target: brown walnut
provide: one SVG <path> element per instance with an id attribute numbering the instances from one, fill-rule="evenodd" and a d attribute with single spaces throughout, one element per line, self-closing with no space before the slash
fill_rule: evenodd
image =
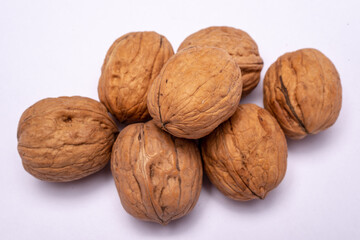
<path id="1" fill-rule="evenodd" d="M 115 123 L 109 116 L 105 107 L 100 103 L 94 100 L 83 97 L 76 96 L 74 97 L 69 97 L 49 98 L 39 101 L 27 109 L 22 115 L 19 122 L 17 135 L 18 141 L 18 150 L 25 170 L 35 177 L 42 180 L 56 182 L 66 182 L 82 178 L 98 171 L 104 167 L 110 159 L 112 146 L 115 140 L 118 131 Z"/>
<path id="2" fill-rule="evenodd" d="M 270 111 L 277 120 L 287 136 L 294 139 L 299 139 L 303 138 L 309 134 L 315 134 L 333 125 L 338 117 L 341 108 L 342 98 L 342 89 L 339 75 L 334 65 L 326 56 L 316 49 L 302 49 L 297 51 L 284 54 L 280 57 L 271 65 L 266 74 L 264 81 L 264 105 L 266 109 Z"/>
<path id="3" fill-rule="evenodd" d="M 153 80 L 159 73 L 165 62 L 174 54 L 172 46 L 165 37 L 154 32 L 132 32 L 121 37 L 114 42 L 108 51 L 102 67 L 102 73 L 99 82 L 98 89 L 99 99 L 107 108 L 119 121 L 128 123 L 144 121 L 150 118 L 146 105 L 148 89 Z"/>
<path id="4" fill-rule="evenodd" d="M 192 139 L 200 138 L 208 134 L 234 113 L 240 101 L 242 86 L 241 74 L 240 70 L 235 62 L 227 52 L 219 48 L 207 47 L 192 47 L 183 50 L 174 55 L 164 66 L 160 73 L 151 86 L 148 95 L 148 109 L 157 126 L 177 137 Z"/>
<path id="5" fill-rule="evenodd" d="M 213 132 L 202 140 L 201 145 L 202 155 L 204 162 L 204 169 L 211 182 L 225 195 L 230 198 L 236 200 L 245 201 L 253 199 L 262 199 L 283 180 L 286 170 L 287 146 L 285 136 L 277 122 L 268 111 L 253 104 L 245 104 L 239 106 L 234 115 L 228 120 L 222 124 Z"/>
<path id="6" fill-rule="evenodd" d="M 208 27 L 190 35 L 183 41 L 178 49 L 178 51 L 185 48 L 193 46 L 209 46 L 222 48 L 230 54 L 241 69 L 243 84 L 242 95 L 243 97 L 249 94 L 257 85 L 260 79 L 260 75 L 263 65 L 263 61 L 259 54 L 258 47 L 255 41 L 244 31 L 230 27 Z"/>
<path id="7" fill-rule="evenodd" d="M 111 162 L 111 169 L 122 204 L 126 211 L 133 216 L 142 220 L 156 222 L 164 225 L 175 219 L 182 217 L 191 211 L 195 205 L 199 197 L 202 181 L 202 169 L 200 153 L 195 143 L 190 140 L 182 139 L 174 137 L 156 127 L 152 121 L 145 123 L 140 123 L 129 125 L 120 133 L 113 147 Z"/>

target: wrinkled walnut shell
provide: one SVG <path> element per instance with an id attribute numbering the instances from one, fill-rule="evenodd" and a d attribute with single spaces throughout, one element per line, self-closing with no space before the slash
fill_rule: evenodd
<path id="1" fill-rule="evenodd" d="M 254 199 L 262 199 L 283 180 L 286 170 L 287 146 L 285 137 L 279 125 L 269 112 L 253 104 L 245 104 L 239 106 L 234 115 L 228 120 L 222 124 L 213 132 L 202 140 L 201 145 L 205 171 L 210 180 L 223 194 L 232 199 L 243 201 Z"/>
<path id="2" fill-rule="evenodd" d="M 114 144 L 111 161 L 111 169 L 122 204 L 126 211 L 133 216 L 142 220 L 156 222 L 164 225 L 175 219 L 182 217 L 191 211 L 195 205 L 199 197 L 202 181 L 202 169 L 200 153 L 195 143 L 189 140 L 174 137 L 158 128 L 151 122 L 134 124 L 128 126 L 122 130 Z"/>
<path id="3" fill-rule="evenodd" d="M 110 159 L 112 146 L 115 140 L 118 131 L 115 123 L 109 116 L 105 107 L 100 103 L 94 100 L 88 98 L 75 96 L 76 97 L 68 97 L 50 98 L 44 99 L 34 104 L 23 113 L 19 122 L 17 135 L 18 141 L 18 149 L 25 170 L 35 177 L 42 180 L 56 182 L 65 182 L 79 179 L 89 175 L 98 171 L 106 165 Z"/>
<path id="4" fill-rule="evenodd" d="M 222 48 L 230 54 L 241 69 L 243 84 L 242 95 L 243 97 L 249 94 L 258 84 L 260 80 L 260 74 L 263 67 L 263 61 L 259 54 L 258 47 L 255 41 L 244 31 L 230 27 L 208 27 L 190 35 L 183 41 L 178 49 L 178 51 L 185 48 L 193 46 L 209 46 Z"/>
<path id="5" fill-rule="evenodd" d="M 334 124 L 340 112 L 342 100 L 342 89 L 339 75 L 333 63 L 324 55 L 319 51 L 315 49 L 303 49 L 293 52 L 287 53 L 278 58 L 276 62 L 271 65 L 266 74 L 264 81 L 264 107 L 273 114 L 288 137 L 295 139 L 300 139 L 309 134 L 315 134 L 326 129 Z"/>
<path id="6" fill-rule="evenodd" d="M 200 138 L 208 134 L 235 112 L 240 100 L 242 87 L 241 72 L 232 57 L 223 50 L 219 48 L 207 47 L 193 47 L 182 50 L 172 57 L 165 65 L 158 76 L 154 81 L 149 90 L 148 97 L 148 109 L 157 126 L 177 137 L 192 139 Z"/>
<path id="7" fill-rule="evenodd" d="M 172 46 L 165 37 L 154 32 L 132 32 L 121 37 L 114 42 L 108 51 L 102 67 L 102 73 L 99 82 L 98 89 L 99 99 L 107 108 L 119 121 L 128 123 L 144 121 L 150 118 L 146 105 L 147 97 L 147 91 L 153 80 L 159 73 L 165 62 L 174 54 Z"/>

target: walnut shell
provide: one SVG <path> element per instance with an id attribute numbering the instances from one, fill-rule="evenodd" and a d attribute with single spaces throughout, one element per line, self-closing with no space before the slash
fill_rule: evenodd
<path id="1" fill-rule="evenodd" d="M 172 46 L 165 37 L 154 32 L 132 32 L 121 37 L 114 42 L 108 51 L 102 67 L 102 73 L 99 82 L 98 89 L 99 99 L 107 108 L 119 121 L 128 123 L 135 122 L 144 121 L 150 118 L 146 105 L 148 88 L 160 71 L 165 62 L 174 54 Z"/>
<path id="2" fill-rule="evenodd" d="M 115 140 L 118 131 L 115 123 L 109 116 L 105 107 L 100 103 L 94 100 L 83 97 L 76 96 L 74 97 L 69 97 L 49 98 L 39 101 L 27 109 L 22 115 L 19 122 L 17 134 L 18 142 L 18 150 L 25 170 L 35 177 L 42 180 L 56 182 L 66 182 L 82 178 L 98 171 L 104 167 L 110 159 L 112 146 Z"/>
<path id="3" fill-rule="evenodd" d="M 201 141 L 201 150 L 204 163 L 204 169 L 211 182 L 225 195 L 230 198 L 236 200 L 245 201 L 253 199 L 262 199 L 281 182 L 286 172 L 287 146 L 285 136 L 277 122 L 268 111 L 253 104 L 245 104 L 239 106 L 234 115 Z"/>
<path id="4" fill-rule="evenodd" d="M 213 130 L 221 123 L 229 118 L 235 111 L 240 100 L 242 87 L 241 72 L 237 65 L 230 55 L 220 48 L 206 47 L 193 47 L 182 50 L 172 57 L 165 65 L 158 76 L 154 81 L 149 90 L 148 97 L 148 109 L 157 126 L 177 137 L 192 139 L 200 138 L 208 134 Z"/>
<path id="5" fill-rule="evenodd" d="M 278 121 L 283 130 L 288 137 L 295 139 L 299 139 L 303 138 L 309 134 L 315 134 L 333 125 L 338 117 L 341 108 L 342 98 L 342 89 L 339 75 L 334 65 L 326 56 L 316 49 L 303 49 L 285 54 L 280 57 L 271 65 L 266 74 L 264 81 L 264 106 Z"/>
<path id="6" fill-rule="evenodd" d="M 202 178 L 202 169 L 200 153 L 195 143 L 190 140 L 182 139 L 174 137 L 156 127 L 154 123 L 151 121 L 146 123 L 140 123 L 129 125 L 120 133 L 113 147 L 111 162 L 111 169 L 122 204 L 126 211 L 133 216 L 142 220 L 156 222 L 164 225 L 175 219 L 182 217 L 191 211 L 197 202 L 201 190 Z"/>
<path id="7" fill-rule="evenodd" d="M 258 84 L 260 80 L 260 74 L 263 67 L 263 61 L 259 54 L 258 47 L 255 41 L 244 31 L 230 27 L 208 27 L 190 35 L 183 41 L 178 49 L 178 51 L 185 48 L 193 46 L 209 46 L 222 48 L 230 54 L 241 69 L 243 84 L 242 95 L 243 97 L 249 94 Z"/>

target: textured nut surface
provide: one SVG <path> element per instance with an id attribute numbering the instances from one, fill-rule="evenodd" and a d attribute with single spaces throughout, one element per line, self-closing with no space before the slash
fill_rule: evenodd
<path id="1" fill-rule="evenodd" d="M 319 51 L 315 49 L 300 49 L 298 51 L 287 53 L 278 58 L 270 67 L 267 72 L 264 81 L 264 107 L 273 114 L 288 137 L 295 139 L 300 139 L 309 134 L 315 134 L 326 129 L 335 123 L 341 109 L 342 97 L 342 89 L 339 75 L 335 67 L 329 59 Z"/>
<path id="2" fill-rule="evenodd" d="M 222 124 L 213 132 L 202 140 L 201 145 L 205 171 L 210 180 L 224 195 L 235 200 L 245 201 L 258 198 L 263 199 L 267 193 L 276 187 L 280 183 L 284 176 L 286 171 L 287 146 L 285 137 L 279 125 L 269 112 L 253 104 L 245 104 L 239 106 L 234 115 L 228 120 Z"/>
<path id="3" fill-rule="evenodd" d="M 206 47 L 192 47 L 179 52 L 175 55 L 166 63 L 158 76 L 154 81 L 149 90 L 148 97 L 148 109 L 157 126 L 177 137 L 192 139 L 200 138 L 208 134 L 220 124 L 231 116 L 235 111 L 240 100 L 242 87 L 241 73 L 239 68 L 230 55 L 220 48 Z"/>
<path id="4" fill-rule="evenodd" d="M 242 93 L 243 97 L 247 95 L 256 87 L 260 80 L 260 75 L 263 65 L 263 61 L 259 54 L 258 47 L 255 41 L 244 31 L 230 27 L 210 27 L 201 30 L 187 37 L 181 44 L 178 50 L 193 46 L 209 46 L 222 48 L 228 52 L 234 59 L 240 68 L 241 70 L 243 85 Z"/>
<path id="5" fill-rule="evenodd" d="M 156 222 L 162 224 L 166 224 L 172 220 L 182 217 L 191 211 L 195 205 L 199 197 L 202 181 L 202 170 L 200 153 L 195 143 L 190 140 L 182 139 L 174 137 L 158 128 L 151 122 L 133 124 L 126 127 L 119 135 L 114 145 L 111 160 L 111 168 L 118 192 L 123 206 L 128 213 L 135 217 L 143 220 Z"/>
<path id="6" fill-rule="evenodd" d="M 70 181 L 82 178 L 100 170 L 107 164 L 110 159 L 112 145 L 115 140 L 117 131 L 117 127 L 113 121 L 109 116 L 105 107 L 100 103 L 94 100 L 88 98 L 75 96 L 76 97 L 69 97 L 49 98 L 39 101 L 30 107 L 23 113 L 19 122 L 17 135 L 18 141 L 18 150 L 25 170 L 37 178 L 45 181 L 62 182 Z"/>
<path id="7" fill-rule="evenodd" d="M 146 120 L 150 118 L 146 105 L 148 89 L 153 80 L 159 73 L 164 64 L 173 54 L 173 50 L 171 45 L 165 37 L 154 32 L 133 32 L 125 35 L 116 40 L 109 49 L 105 58 L 99 83 L 98 88 L 99 99 L 116 118 L 121 122 L 137 122 Z"/>

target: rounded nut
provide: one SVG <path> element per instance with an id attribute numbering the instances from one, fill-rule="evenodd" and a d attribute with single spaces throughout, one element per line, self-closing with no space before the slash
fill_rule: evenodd
<path id="1" fill-rule="evenodd" d="M 19 122 L 17 135 L 18 141 L 18 150 L 25 170 L 35 177 L 42 180 L 56 182 L 65 182 L 79 179 L 96 172 L 103 168 L 109 161 L 111 154 L 111 149 L 116 137 L 118 131 L 115 123 L 109 116 L 105 107 L 100 103 L 94 100 L 83 97 L 76 96 L 74 97 L 68 97 L 50 98 L 44 99 L 34 104 L 23 113 Z"/>
<path id="2" fill-rule="evenodd" d="M 287 136 L 294 139 L 299 139 L 303 138 L 309 134 L 315 134 L 333 125 L 338 117 L 341 108 L 342 98 L 342 89 L 339 75 L 334 65 L 326 56 L 316 49 L 302 49 L 297 51 L 284 54 L 280 57 L 271 65 L 266 74 L 264 81 L 264 106 L 277 120 Z"/>
<path id="3" fill-rule="evenodd" d="M 111 169 L 122 204 L 126 211 L 133 216 L 142 220 L 156 222 L 164 225 L 189 213 L 195 205 L 199 197 L 202 181 L 202 169 L 200 153 L 195 143 L 189 140 L 176 138 L 156 127 L 152 121 L 145 123 L 140 123 L 129 125 L 121 131 L 113 147 L 111 162 Z"/>
<path id="4" fill-rule="evenodd" d="M 177 137 L 192 139 L 200 138 L 208 134 L 235 112 L 240 100 L 242 87 L 241 72 L 237 65 L 230 55 L 220 48 L 206 47 L 193 47 L 182 50 L 171 58 L 165 65 L 158 76 L 154 81 L 149 90 L 148 97 L 148 109 L 157 126 Z"/>
<path id="5" fill-rule="evenodd" d="M 222 124 L 213 132 L 202 140 L 201 145 L 202 155 L 204 162 L 204 169 L 211 182 L 225 195 L 230 198 L 236 200 L 245 201 L 253 199 L 262 199 L 283 180 L 286 170 L 287 146 L 285 137 L 279 125 L 269 112 L 253 104 L 245 104 L 239 106 L 234 115 L 228 120 Z"/>
<path id="6" fill-rule="evenodd" d="M 242 95 L 243 97 L 249 94 L 258 84 L 260 80 L 260 74 L 263 67 L 263 61 L 259 54 L 258 47 L 255 41 L 245 32 L 239 29 L 228 27 L 210 27 L 201 30 L 189 36 L 183 41 L 178 49 L 178 51 L 185 48 L 193 46 L 209 46 L 222 48 L 230 54 L 241 69 L 243 84 Z"/>
<path id="7" fill-rule="evenodd" d="M 99 82 L 98 89 L 99 99 L 107 108 L 119 121 L 128 123 L 135 122 L 145 121 L 150 118 L 146 105 L 147 97 L 147 91 L 153 80 L 159 73 L 164 64 L 174 53 L 171 45 L 165 37 L 154 32 L 132 32 L 121 37 L 114 42 L 108 51 L 102 67 L 102 73 Z"/>

